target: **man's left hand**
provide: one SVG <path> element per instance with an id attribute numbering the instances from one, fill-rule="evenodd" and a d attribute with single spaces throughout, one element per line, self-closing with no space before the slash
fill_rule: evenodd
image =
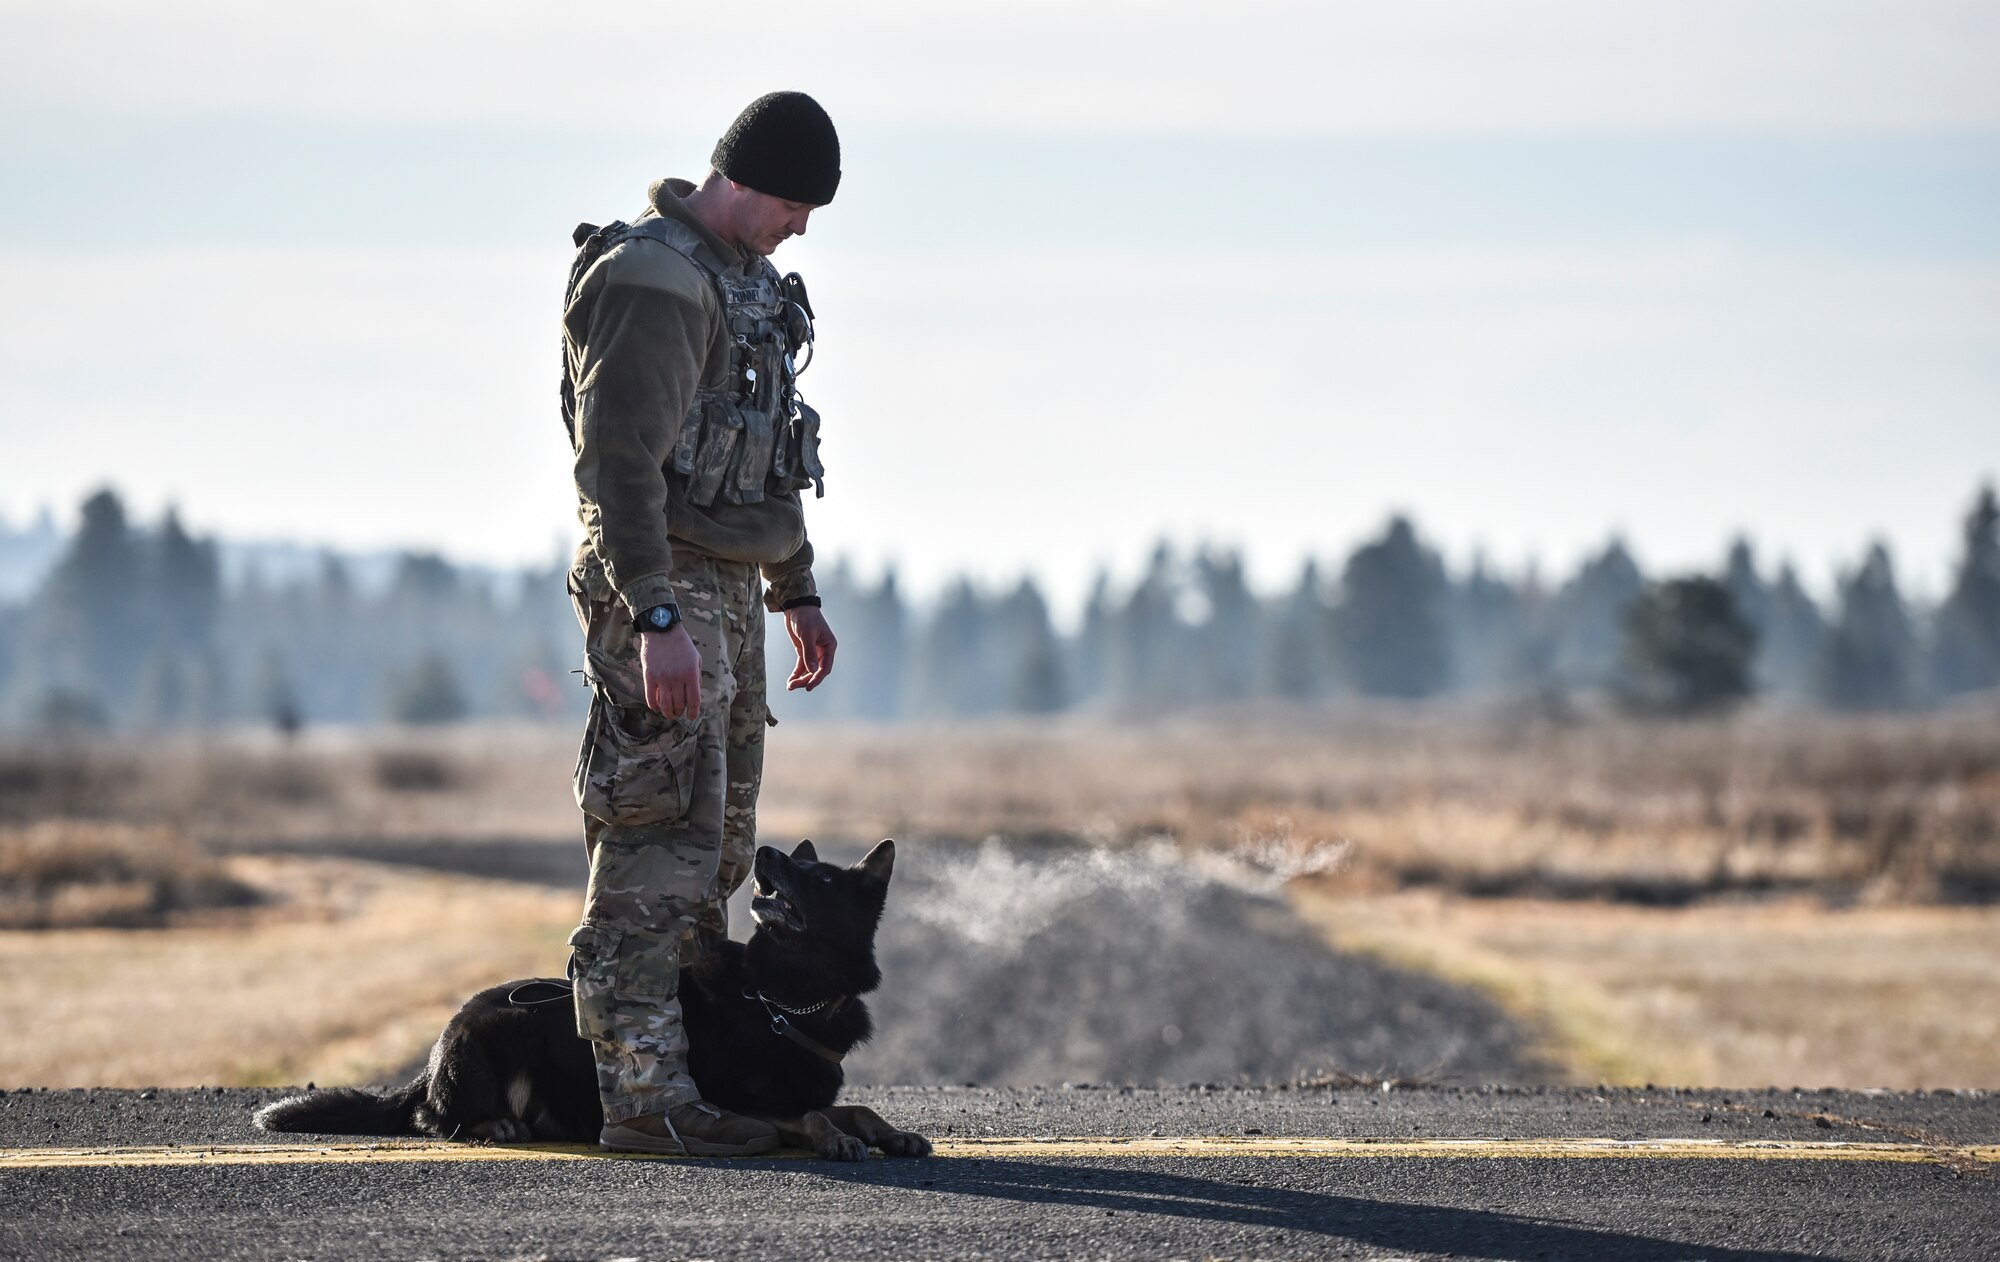
<path id="1" fill-rule="evenodd" d="M 837 642 L 820 608 L 811 606 L 803 606 L 784 612 L 788 633 L 799 659 L 787 683 L 787 691 L 801 689 L 812 690 L 828 676 L 832 670 Z"/>

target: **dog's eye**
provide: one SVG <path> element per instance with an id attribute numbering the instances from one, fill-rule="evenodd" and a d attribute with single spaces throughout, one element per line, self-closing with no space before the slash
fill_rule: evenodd
<path id="1" fill-rule="evenodd" d="M 825 872 L 820 875 L 820 880 L 822 884 L 831 884 L 834 878 L 832 872 Z"/>

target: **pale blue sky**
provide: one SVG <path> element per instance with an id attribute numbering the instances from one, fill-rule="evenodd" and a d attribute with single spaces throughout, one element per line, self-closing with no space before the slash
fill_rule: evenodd
<path id="1" fill-rule="evenodd" d="M 425 544 L 486 561 L 540 559 L 574 535 L 554 393 L 554 320 L 571 225 L 636 212 L 652 175 L 698 175 L 713 135 L 758 90 L 795 85 L 819 94 L 843 130 L 842 195 L 775 261 L 806 272 L 822 315 L 822 358 L 803 383 L 828 420 L 829 497 L 809 510 L 820 548 L 873 566 L 894 556 L 920 590 L 959 567 L 999 579 L 1033 568 L 1070 596 L 1099 561 L 1130 571 L 1155 535 L 1237 542 L 1274 583 L 1306 553 L 1336 554 L 1404 508 L 1461 562 L 1474 549 L 1559 570 L 1616 529 L 1662 569 L 1709 563 L 1740 527 L 1821 582 L 1876 534 L 1889 536 L 1919 587 L 1941 583 L 1958 516 L 1980 477 L 2000 473 L 2000 5 L 1914 3 L 1240 5 L 776 6 L 762 55 L 721 64 L 689 50 L 753 37 L 739 18 L 712 32 L 675 6 L 329 5 L 301 16 L 252 5 L 80 3 L 0 7 L 0 510 L 13 516 L 115 481 L 149 512 L 172 498 L 203 528 L 359 546 Z"/>

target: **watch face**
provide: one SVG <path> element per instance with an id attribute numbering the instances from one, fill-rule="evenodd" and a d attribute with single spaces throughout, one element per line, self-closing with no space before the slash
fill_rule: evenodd
<path id="1" fill-rule="evenodd" d="M 671 625 L 672 615 L 666 607 L 656 607 L 650 611 L 649 618 L 655 628 L 666 629 Z"/>

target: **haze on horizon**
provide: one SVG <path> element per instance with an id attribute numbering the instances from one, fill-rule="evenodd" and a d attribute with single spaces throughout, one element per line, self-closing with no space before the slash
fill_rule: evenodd
<path id="1" fill-rule="evenodd" d="M 1461 564 L 1478 546 L 1502 564 L 1562 571 L 1618 530 L 1654 571 L 1713 564 L 1738 529 L 1822 586 L 1877 534 L 1891 541 L 1912 591 L 1936 593 L 1972 491 L 2000 465 L 2000 8 L 1967 3 L 1307 4 L 775 5 L 755 62 L 680 54 L 743 36 L 743 25 L 648 5 L 338 4 L 301 12 L 247 3 L 0 3 L 0 441 L 0 512 L 15 520 L 109 482 L 148 515 L 175 501 L 199 530 L 355 547 L 422 546 L 485 562 L 541 561 L 576 537 L 554 396 L 556 307 L 573 223 L 634 214 L 653 176 L 699 173 L 710 142 L 742 102 L 777 85 L 813 90 L 841 125 L 847 171 L 839 199 L 775 260 L 806 273 L 822 316 L 822 358 L 802 384 L 828 419 L 829 496 L 808 511 L 824 554 L 898 565 L 918 592 L 961 568 L 996 579 L 1033 569 L 1066 604 L 1100 562 L 1130 573 L 1156 536 L 1238 543 L 1271 587 L 1305 555 L 1340 553 L 1402 509 Z"/>

